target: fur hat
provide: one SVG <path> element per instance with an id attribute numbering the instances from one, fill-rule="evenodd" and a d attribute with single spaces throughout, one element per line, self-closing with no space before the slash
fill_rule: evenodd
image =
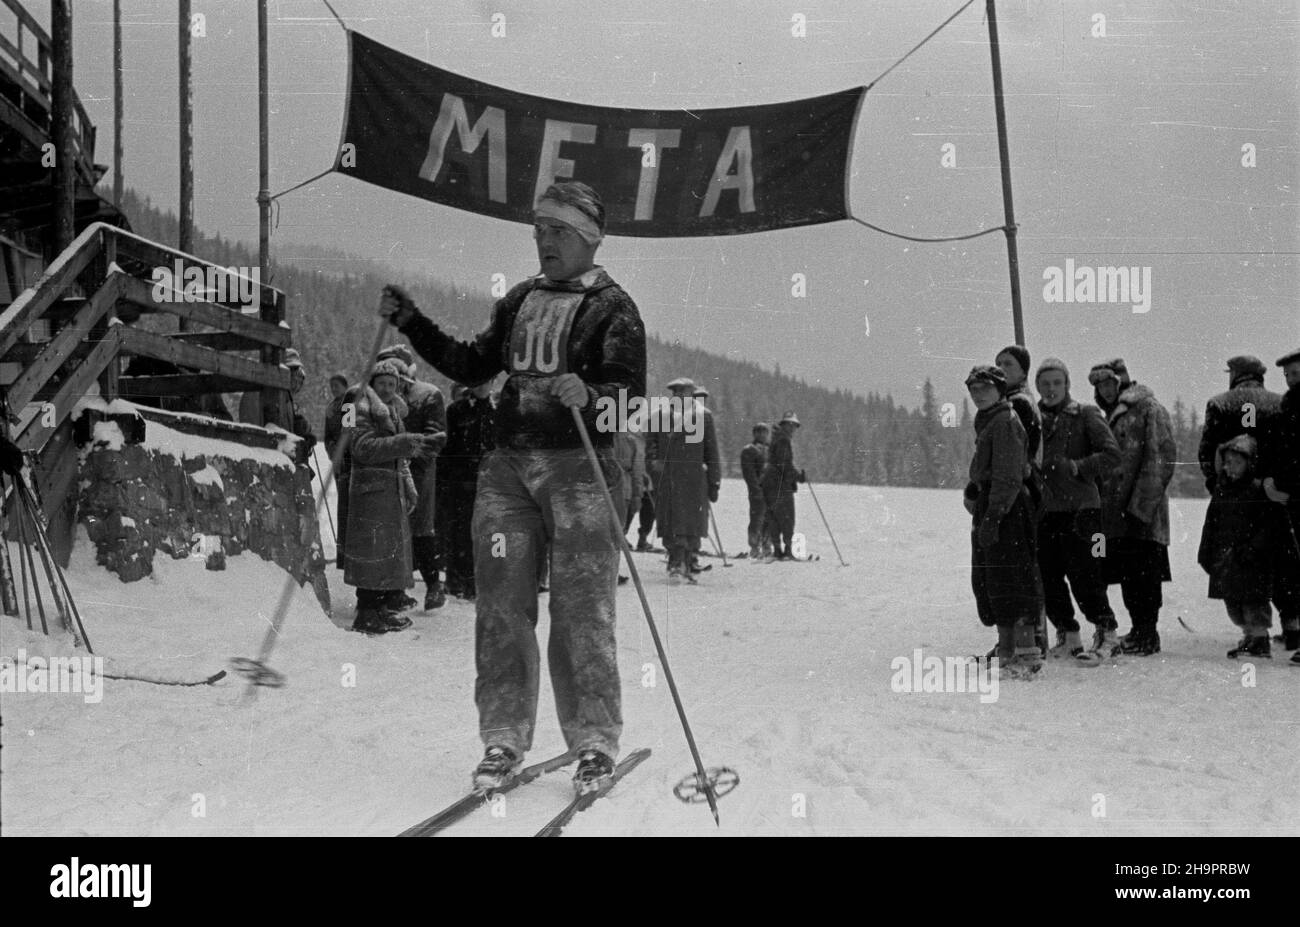
<path id="1" fill-rule="evenodd" d="M 1099 363 L 1092 367 L 1089 374 L 1089 382 L 1095 386 L 1107 379 L 1114 378 L 1119 381 L 1120 388 L 1128 386 L 1132 382 L 1125 363 L 1122 359 L 1117 358 Z"/>
<path id="2" fill-rule="evenodd" d="M 972 383 L 979 382 L 989 383 L 997 388 L 1000 396 L 1005 396 L 1008 387 L 1005 373 L 999 368 L 992 365 L 977 365 L 972 368 L 965 381 L 965 385 L 969 387 Z"/>
<path id="3" fill-rule="evenodd" d="M 390 357 L 377 361 L 366 383 L 371 384 L 375 378 L 382 375 L 392 376 L 400 381 L 407 376 L 407 367 L 395 358 Z"/>
<path id="4" fill-rule="evenodd" d="M 381 350 L 377 356 L 378 360 L 394 358 L 398 360 L 405 366 L 413 366 L 415 359 L 412 349 L 408 345 L 399 343 L 385 347 Z"/>

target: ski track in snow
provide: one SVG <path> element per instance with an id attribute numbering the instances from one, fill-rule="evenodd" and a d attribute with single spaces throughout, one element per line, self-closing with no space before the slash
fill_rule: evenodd
<path id="1" fill-rule="evenodd" d="M 620 661 L 624 683 L 625 751 L 648 745 L 654 755 L 564 831 L 569 835 L 1129 834 L 1300 834 L 1296 702 L 1300 673 L 1280 657 L 1257 663 L 1257 686 L 1242 686 L 1242 666 L 1223 657 L 1236 635 L 1219 602 L 1210 602 L 1194 555 L 1206 503 L 1182 500 L 1161 624 L 1164 653 L 1087 669 L 1048 664 L 1039 680 L 1001 685 L 997 702 L 983 705 L 976 693 L 901 693 L 890 690 L 895 657 L 983 654 L 994 635 L 976 621 L 969 585 L 967 520 L 957 492 L 825 485 L 818 492 L 849 567 L 840 567 L 809 496 L 798 494 L 799 526 L 822 560 L 804 564 L 715 564 L 696 587 L 668 587 L 659 554 L 635 556 L 706 766 L 735 767 L 742 785 L 720 802 L 721 830 L 703 805 L 679 804 L 670 789 L 694 769 L 632 584 L 618 590 Z M 87 705 L 80 695 L 4 694 L 3 813 L 5 834 L 252 835 L 393 835 L 463 795 L 480 750 L 473 699 L 473 608 L 456 600 L 434 613 L 415 612 L 412 630 L 373 639 L 347 632 L 355 597 L 331 567 L 332 624 L 306 589 L 297 591 L 270 665 L 288 676 L 288 685 L 243 704 L 244 681 L 232 674 L 215 685 L 183 689 L 105 679 L 103 702 Z M 83 531 L 68 576 L 96 650 L 121 669 L 192 680 L 225 668 L 230 657 L 256 654 L 285 578 L 276 567 L 248 554 L 229 558 L 226 572 L 206 572 L 202 560 L 155 558 L 155 576 L 128 586 L 98 566 Z M 559 811 L 571 794 L 567 769 L 520 788 L 495 809 L 481 808 L 447 833 L 530 835 Z M 0 655 L 72 653 L 66 638 L 49 640 L 11 618 L 2 618 Z M 742 484 L 726 480 L 717 513 L 724 539 L 739 550 L 747 517 Z M 563 748 L 545 673 L 533 762 Z M 1111 590 L 1123 632 L 1128 625 L 1116 587 Z M 327 556 L 333 557 L 330 528 L 321 521 Z M 543 601 L 540 636 L 549 625 Z M 351 664 L 357 683 L 343 685 Z"/>

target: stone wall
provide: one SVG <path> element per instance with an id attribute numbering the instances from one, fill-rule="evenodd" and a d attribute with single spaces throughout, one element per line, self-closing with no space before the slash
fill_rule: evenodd
<path id="1" fill-rule="evenodd" d="M 84 410 L 77 429 L 83 439 L 78 514 L 96 548 L 98 562 L 128 583 L 152 574 L 154 556 L 203 557 L 209 570 L 224 570 L 227 556 L 254 554 L 278 564 L 302 584 L 309 582 L 328 615 L 330 603 L 314 502 L 311 469 L 264 445 L 279 442 L 292 453 L 296 439 L 247 426 L 144 409 L 123 414 Z M 263 447 L 247 447 L 251 437 Z"/>

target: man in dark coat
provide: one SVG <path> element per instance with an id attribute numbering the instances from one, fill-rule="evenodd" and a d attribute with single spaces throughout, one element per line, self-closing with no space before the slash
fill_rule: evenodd
<path id="1" fill-rule="evenodd" d="M 534 739 L 541 660 L 536 639 L 538 562 L 549 543 L 551 578 L 549 663 L 558 716 L 568 749 L 578 757 L 574 786 L 583 794 L 611 781 L 622 728 L 620 682 L 616 654 L 615 604 L 619 551 L 618 533 L 572 412 L 577 409 L 611 493 L 621 493 L 621 474 L 612 452 L 613 433 L 597 427 L 612 404 L 623 409 L 645 394 L 646 340 L 636 303 L 593 259 L 604 235 L 605 208 L 595 191 L 578 181 L 551 184 L 535 204 L 534 235 L 541 273 L 514 287 L 494 304 L 490 326 L 469 342 L 458 341 L 423 315 L 399 287 L 387 287 L 380 309 L 408 338 L 422 357 L 449 378 L 469 384 L 509 371 L 495 415 L 496 446 L 480 466 L 473 524 L 476 583 L 476 697 L 485 756 L 474 772 L 475 788 L 498 788 L 513 777 Z"/>
<path id="2" fill-rule="evenodd" d="M 765 505 L 769 539 L 772 546 L 771 561 L 795 559 L 791 547 L 796 515 L 794 497 L 799 482 L 805 481 L 805 472 L 795 466 L 792 441 L 796 430 L 802 426 L 794 412 L 788 410 L 778 424 L 760 480 Z"/>
<path id="3" fill-rule="evenodd" d="M 667 385 L 672 394 L 671 413 L 667 428 L 656 428 L 647 439 L 646 461 L 657 492 L 656 507 L 658 531 L 669 554 L 668 571 L 670 583 L 693 582 L 691 571 L 700 546 L 700 539 L 708 534 L 708 503 L 717 501 L 721 478 L 721 462 L 712 415 L 694 397 L 695 384 L 687 378 L 678 378 Z"/>
<path id="4" fill-rule="evenodd" d="M 1177 454 L 1169 415 L 1148 387 L 1132 381 L 1122 358 L 1094 365 L 1088 378 L 1094 386 L 1097 405 L 1108 415 L 1108 423 L 1120 450 L 1121 460 L 1101 486 L 1103 525 L 1106 541 L 1103 569 L 1109 584 L 1121 584 L 1123 601 L 1132 621 L 1132 630 L 1120 640 L 1118 653 L 1148 655 L 1159 653 L 1158 617 L 1163 601 L 1161 584 L 1171 581 L 1167 548 L 1170 540 L 1167 488 L 1173 476 Z"/>
<path id="5" fill-rule="evenodd" d="M 766 508 L 761 485 L 761 477 L 767 461 L 771 429 L 767 423 L 761 422 L 753 427 L 753 441 L 743 448 L 740 457 L 741 470 L 748 492 L 749 514 L 748 532 L 749 556 L 752 560 L 765 556 L 771 547 L 766 532 Z"/>
<path id="6" fill-rule="evenodd" d="M 446 571 L 447 593 L 467 600 L 474 600 L 476 596 L 474 573 L 474 548 L 471 529 L 479 466 L 485 454 L 493 449 L 493 410 L 489 397 L 493 381 L 489 379 L 467 390 L 447 408 L 447 442 L 440 457 L 438 479 L 436 486 L 439 555 Z"/>
<path id="7" fill-rule="evenodd" d="M 975 417 L 976 442 L 963 504 L 971 515 L 971 579 L 979 619 L 985 627 L 997 626 L 999 640 L 993 655 L 998 659 L 1001 679 L 1030 678 L 1041 669 L 1042 653 L 1035 637 L 1043 604 L 1028 491 L 1024 481 L 1027 470 L 1026 433 L 1006 396 L 1006 378 L 1000 368 L 984 364 L 973 368 L 965 381 L 971 398 L 978 411 Z"/>
<path id="8" fill-rule="evenodd" d="M 1246 434 L 1260 440 L 1280 408 L 1281 396 L 1264 388 L 1265 365 L 1257 358 L 1246 354 L 1228 359 L 1226 371 L 1229 375 L 1229 390 L 1212 397 L 1207 403 L 1198 454 L 1198 459 L 1208 493 L 1213 493 L 1216 477 L 1216 452 L 1226 442 L 1237 435 Z"/>
<path id="9" fill-rule="evenodd" d="M 1282 368 L 1288 389 L 1281 399 L 1278 411 L 1264 435 L 1261 449 L 1260 468 L 1264 488 L 1270 499 L 1279 508 L 1277 554 L 1274 575 L 1273 600 L 1279 610 L 1283 631 L 1283 647 L 1296 651 L 1291 661 L 1300 666 L 1300 532 L 1300 349 L 1281 357 L 1276 364 Z"/>

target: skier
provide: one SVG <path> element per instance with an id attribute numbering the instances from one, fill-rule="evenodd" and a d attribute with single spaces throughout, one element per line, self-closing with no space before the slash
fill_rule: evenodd
<path id="1" fill-rule="evenodd" d="M 1071 599 L 1071 591 L 1086 619 L 1095 627 L 1091 650 L 1096 655 L 1110 655 L 1118 644 L 1116 618 L 1108 602 L 1107 587 L 1094 553 L 1095 539 L 1101 529 L 1100 498 L 1096 481 L 1110 472 L 1120 461 L 1119 448 L 1098 407 L 1079 403 L 1071 397 L 1069 373 L 1063 361 L 1050 357 L 1040 364 L 1035 378 L 1042 424 L 1042 470 L 1044 477 L 1044 512 L 1038 527 L 1037 552 L 1047 615 L 1057 632 L 1057 645 L 1049 652 L 1052 657 L 1080 656 L 1084 650 Z"/>
<path id="2" fill-rule="evenodd" d="M 1295 651 L 1290 662 L 1300 667 L 1300 539 L 1296 528 L 1300 525 L 1300 349 L 1285 355 L 1276 362 L 1282 369 L 1288 389 L 1281 399 L 1278 412 L 1265 434 L 1261 458 L 1264 490 L 1280 511 L 1280 526 L 1274 577 L 1274 599 L 1282 618 L 1284 648 Z"/>
<path id="3" fill-rule="evenodd" d="M 753 427 L 752 442 L 743 448 L 740 457 L 741 471 L 748 490 L 749 516 L 748 530 L 749 556 L 752 561 L 770 554 L 771 545 L 766 526 L 766 508 L 761 485 L 761 476 L 767 460 L 771 430 L 767 423 L 761 422 Z"/>
<path id="4" fill-rule="evenodd" d="M 472 530 L 475 547 L 477 704 L 485 756 L 473 773 L 476 789 L 498 788 L 515 775 L 534 738 L 539 680 L 539 652 L 535 634 L 539 551 L 549 542 L 551 571 L 549 663 L 558 716 L 569 750 L 579 757 L 574 786 L 581 792 L 595 790 L 612 776 L 622 725 L 615 633 L 615 598 L 619 548 L 607 505 L 570 410 L 579 409 L 612 492 L 621 493 L 619 470 L 611 452 L 613 434 L 596 429 L 601 404 L 645 396 L 645 330 L 634 302 L 593 259 L 604 235 L 605 209 L 595 190 L 577 181 L 549 185 L 535 205 L 534 235 L 541 273 L 514 287 L 494 305 L 490 325 L 471 342 L 457 341 L 424 316 L 400 287 L 386 287 L 380 311 L 406 335 L 421 356 L 450 379 L 477 383 L 505 369 L 508 374 L 495 415 L 496 446 L 480 466 Z"/>
<path id="5" fill-rule="evenodd" d="M 1108 423 L 1120 449 L 1121 463 L 1105 478 L 1102 488 L 1103 529 L 1106 544 L 1103 568 L 1108 584 L 1121 584 L 1123 601 L 1132 621 L 1132 630 L 1120 640 L 1118 652 L 1145 656 L 1159 653 L 1158 614 L 1163 602 L 1161 584 L 1171 580 L 1167 548 L 1170 539 L 1167 489 L 1174 472 L 1176 453 L 1169 416 L 1150 389 L 1132 381 L 1122 358 L 1094 365 L 1089 374 L 1097 403 L 1108 416 Z"/>
<path id="6" fill-rule="evenodd" d="M 773 550 L 766 562 L 795 559 L 791 546 L 796 519 L 794 496 L 799 482 L 806 482 L 805 472 L 794 465 L 792 440 L 801 424 L 793 411 L 787 411 L 779 422 L 770 447 L 760 482 L 764 497 L 769 537 Z"/>
<path id="7" fill-rule="evenodd" d="M 1198 562 L 1209 575 L 1209 597 L 1224 600 L 1230 620 L 1244 631 L 1242 640 L 1227 653 L 1227 657 L 1271 657 L 1270 629 L 1273 615 L 1269 604 L 1274 556 L 1274 524 L 1278 514 L 1256 477 L 1255 469 L 1257 442 L 1252 436 L 1242 434 L 1230 439 L 1218 448 L 1214 491 L 1207 512 L 1198 553 Z"/>
<path id="8" fill-rule="evenodd" d="M 657 491 L 656 508 L 659 534 L 668 552 L 668 576 L 670 585 L 693 581 L 701 537 L 708 535 L 708 503 L 717 501 L 721 478 L 721 464 L 712 416 L 694 398 L 695 385 L 689 378 L 681 377 L 667 385 L 675 401 L 669 430 L 655 430 L 647 443 L 647 462 Z"/>
<path id="9" fill-rule="evenodd" d="M 997 366 L 981 365 L 973 367 L 964 383 L 978 411 L 975 418 L 976 444 L 963 501 L 971 515 L 972 585 L 981 624 L 998 629 L 999 679 L 1030 679 L 1041 667 L 1042 653 L 1035 639 L 1042 601 L 1034 544 L 1035 540 L 1025 480 L 1027 464 L 1025 430 L 1007 397 L 1006 375 Z"/>

